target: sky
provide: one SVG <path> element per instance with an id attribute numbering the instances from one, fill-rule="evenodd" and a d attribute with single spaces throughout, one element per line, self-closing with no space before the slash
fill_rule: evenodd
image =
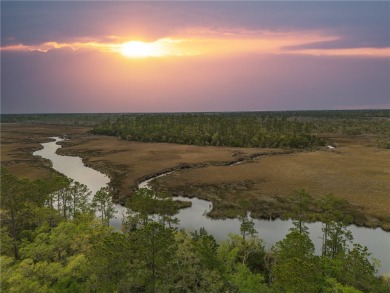
<path id="1" fill-rule="evenodd" d="M 359 109 L 390 109 L 390 1 L 154 1 L 1 1 L 1 113 L 165 112 L 275 111 L 286 110 Z"/>

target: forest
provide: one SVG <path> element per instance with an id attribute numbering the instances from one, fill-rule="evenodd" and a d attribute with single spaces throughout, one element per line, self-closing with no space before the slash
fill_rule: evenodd
<path id="1" fill-rule="evenodd" d="M 229 239 L 219 243 L 204 229 L 188 233 L 177 229 L 176 209 L 171 195 L 167 193 L 157 193 L 148 189 L 139 189 L 127 202 L 128 211 L 119 232 L 108 225 L 115 212 L 111 199 L 111 190 L 103 188 L 93 195 L 85 186 L 61 176 L 55 175 L 47 179 L 30 180 L 18 178 L 2 168 L 1 173 L 1 292 L 179 292 L 342 292 L 346 293 L 369 292 L 390 292 L 390 280 L 376 275 L 377 261 L 371 259 L 369 251 L 357 243 L 353 243 L 353 236 L 346 226 L 347 220 L 342 210 L 344 202 L 330 194 L 322 196 L 322 209 L 319 213 L 322 221 L 323 246 L 321 255 L 314 254 L 314 246 L 308 235 L 306 224 L 312 216 L 307 210 L 313 199 L 304 189 L 294 192 L 294 206 L 290 215 L 294 224 L 284 239 L 267 250 L 251 219 L 244 213 L 240 218 L 241 224 L 240 235 L 230 235 Z"/>
<path id="2" fill-rule="evenodd" d="M 262 116 L 251 114 L 178 114 L 174 115 L 170 114 L 156 114 L 154 115 L 131 116 L 131 117 L 124 116 L 117 118 L 114 122 L 104 121 L 94 127 L 92 133 L 96 134 L 115 135 L 127 140 L 132 140 L 148 142 L 164 142 L 184 144 L 241 147 L 272 147 L 313 148 L 325 144 L 324 140 L 313 135 L 312 125 L 307 123 L 298 122 L 276 117 Z"/>
<path id="3" fill-rule="evenodd" d="M 95 134 L 116 136 L 126 140 L 148 142 L 163 142 L 184 144 L 241 147 L 261 147 L 303 149 L 311 149 L 323 146 L 328 142 L 327 137 L 338 135 L 348 136 L 371 135 L 376 137 L 376 144 L 383 148 L 390 148 L 390 110 L 342 110 L 338 111 L 296 111 L 262 112 L 184 113 L 130 113 L 126 114 L 114 113 L 47 114 L 12 114 L 2 115 L 1 123 L 26 123 L 83 126 L 92 127 L 91 133 Z"/>
<path id="4" fill-rule="evenodd" d="M 92 133 L 117 136 L 123 139 L 147 142 L 164 142 L 186 144 L 239 147 L 280 148 L 303 149 L 313 149 L 326 144 L 325 136 L 334 135 L 351 135 L 355 136 L 364 134 L 379 135 L 377 142 L 381 147 L 390 148 L 390 138 L 389 127 L 390 121 L 383 118 L 358 118 L 348 113 L 340 112 L 336 115 L 325 111 L 321 113 L 295 112 L 212 113 L 163 114 L 123 115 L 113 120 L 107 119 L 94 126 Z"/>

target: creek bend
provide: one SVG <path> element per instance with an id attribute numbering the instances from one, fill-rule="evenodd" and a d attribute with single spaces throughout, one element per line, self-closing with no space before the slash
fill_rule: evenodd
<path id="1" fill-rule="evenodd" d="M 80 157 L 66 156 L 61 156 L 55 153 L 61 146 L 56 143 L 65 140 L 58 137 L 51 137 L 53 141 L 41 144 L 44 148 L 33 153 L 34 156 L 39 156 L 52 162 L 53 169 L 76 181 L 86 185 L 90 189 L 93 194 L 101 188 L 106 186 L 110 181 L 109 177 L 91 168 L 85 166 Z M 211 202 L 195 198 L 174 197 L 173 200 L 190 201 L 193 205 L 188 208 L 181 209 L 176 216 L 180 220 L 178 228 L 188 231 L 198 230 L 203 227 L 214 236 L 217 241 L 224 240 L 228 238 L 229 233 L 240 234 L 240 221 L 237 219 L 220 219 L 215 220 L 205 216 L 212 208 Z M 352 232 L 354 238 L 354 242 L 368 247 L 368 250 L 372 253 L 372 257 L 380 260 L 381 266 L 378 270 L 379 274 L 390 273 L 390 232 L 386 232 L 379 228 L 373 229 L 351 225 L 347 228 Z M 278 219 L 272 220 L 263 220 L 253 219 L 260 238 L 264 240 L 266 248 L 270 248 L 275 242 L 282 240 L 289 231 L 292 226 L 291 221 L 287 221 Z M 321 251 L 322 239 L 321 222 L 316 222 L 308 224 L 310 237 L 315 245 L 317 254 Z M 126 208 L 120 205 L 115 205 L 117 212 L 115 218 L 110 221 L 110 225 L 118 229 L 120 228 Z M 160 176 L 165 176 L 168 174 L 163 174 L 144 181 L 139 184 L 139 188 L 149 188 L 149 182 Z"/>

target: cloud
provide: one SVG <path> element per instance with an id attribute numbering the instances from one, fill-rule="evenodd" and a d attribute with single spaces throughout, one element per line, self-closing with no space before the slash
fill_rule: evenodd
<path id="1" fill-rule="evenodd" d="M 285 2 L 277 1 L 191 2 L 143 2 L 121 1 L 110 2 L 102 1 L 61 1 L 57 2 L 41 1 L 23 2 L 1 1 L 2 28 L 1 41 L 2 45 L 29 44 L 40 44 L 49 40 L 65 43 L 87 36 L 95 39 L 110 35 L 125 36 L 129 38 L 143 38 L 147 41 L 152 41 L 169 36 L 175 36 L 177 32 L 200 28 L 204 35 L 208 29 L 210 34 L 226 37 L 230 34 L 235 34 L 236 27 L 243 31 L 270 31 L 274 32 L 285 31 L 323 31 L 327 34 L 340 36 L 340 39 L 330 44 L 335 48 L 388 47 L 390 21 L 389 17 L 390 1 L 322 1 L 318 2 L 302 1 Z"/>
<path id="2" fill-rule="evenodd" d="M 356 56 L 363 57 L 380 57 L 384 58 L 386 57 L 390 57 L 390 48 L 362 48 L 340 49 L 305 49 L 289 51 L 292 53 L 308 55 L 319 56 L 349 56 L 358 57 Z"/>
<path id="3" fill-rule="evenodd" d="M 367 47 L 357 48 L 322 48 L 314 44 L 331 43 L 340 40 L 340 36 L 332 35 L 319 31 L 286 31 L 250 30 L 243 28 L 220 28 L 216 29 L 205 27 L 195 27 L 193 28 L 187 28 L 181 31 L 177 31 L 175 36 L 169 36 L 153 41 L 145 41 L 137 39 L 129 39 L 124 36 L 104 36 L 93 40 L 87 37 L 82 41 L 63 43 L 56 41 L 50 41 L 39 44 L 24 44 L 10 45 L 1 47 L 1 51 L 33 51 L 45 53 L 51 50 L 60 49 L 69 49 L 73 51 L 84 50 L 93 50 L 108 53 L 120 53 L 124 55 L 132 56 L 132 54 L 126 54 L 126 46 L 133 41 L 143 44 L 151 52 L 142 57 L 190 56 L 205 55 L 228 55 L 254 53 L 263 54 L 303 54 L 319 56 L 324 55 L 353 56 L 373 56 L 386 57 L 390 56 L 390 48 L 371 48 Z"/>
<path id="4" fill-rule="evenodd" d="M 2 51 L 29 51 L 46 52 L 50 50 L 92 50 L 104 52 L 118 52 L 123 44 L 133 40 L 137 40 L 165 47 L 166 56 L 188 56 L 212 54 L 239 54 L 251 52 L 281 54 L 295 54 L 353 56 L 389 56 L 390 22 L 388 14 L 390 2 L 273 2 L 269 1 L 253 2 L 102 2 L 75 1 L 69 2 L 19 2 L 3 1 L 1 14 L 2 18 Z"/>
<path id="5" fill-rule="evenodd" d="M 2 60 L 2 113 L 39 112 L 127 112 L 172 111 L 232 111 L 306 109 L 331 109 L 339 106 L 361 108 L 368 104 L 377 105 L 387 104 L 390 90 L 388 81 L 390 77 L 387 58 L 349 58 L 324 56 L 320 58 L 307 55 L 290 54 L 282 55 L 248 53 L 244 55 L 220 56 L 194 56 L 190 58 L 159 58 L 142 60 L 126 59 L 114 54 L 106 54 L 94 51 L 80 51 L 76 54 L 69 54 L 58 49 L 43 53 L 23 54 L 12 52 L 5 52 Z"/>
<path id="6" fill-rule="evenodd" d="M 389 94 L 389 10 L 390 2 L 382 1 L 290 1 L 192 1 L 188 2 L 74 1 L 51 2 L 47 1 L 1 1 L 1 18 L 2 23 L 1 45 L 2 71 L 1 80 L 2 112 L 19 112 L 187 111 L 281 110 L 286 109 L 328 109 L 338 107 L 365 107 L 369 105 L 387 105 Z M 137 40 L 164 49 L 164 58 L 124 58 L 123 51 L 124 44 Z"/>

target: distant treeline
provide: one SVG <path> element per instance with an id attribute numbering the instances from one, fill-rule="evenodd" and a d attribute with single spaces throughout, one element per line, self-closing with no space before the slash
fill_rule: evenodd
<path id="1" fill-rule="evenodd" d="M 78 125 L 95 125 L 104 120 L 109 119 L 113 120 L 124 115 L 129 116 L 155 115 L 158 113 L 50 113 L 28 114 L 3 114 L 2 112 L 0 119 L 1 123 L 20 123 L 43 124 L 55 124 Z M 372 118 L 385 118 L 390 119 L 390 110 L 383 109 L 385 110 L 330 110 L 284 111 L 243 112 L 204 112 L 204 114 L 211 115 L 228 115 L 232 114 L 241 115 L 255 115 L 269 117 L 300 118 L 301 117 L 323 119 L 355 119 L 364 120 Z M 163 114 L 170 115 L 193 114 L 200 114 L 198 113 L 160 113 Z"/>
<path id="2" fill-rule="evenodd" d="M 325 145 L 325 141 L 322 137 L 330 134 L 345 135 L 353 135 L 372 134 L 378 136 L 378 142 L 385 147 L 390 147 L 390 121 L 387 117 L 388 111 L 359 111 L 355 112 L 343 111 L 304 111 L 302 112 L 264 112 L 242 113 L 199 113 L 165 114 L 123 115 L 114 120 L 107 119 L 99 123 L 93 129 L 91 133 L 117 136 L 123 139 L 150 142 L 168 142 L 186 144 L 243 147 L 267 147 L 290 148 L 314 148 Z"/>
<path id="3" fill-rule="evenodd" d="M 242 147 L 280 147 L 303 148 L 310 148 L 319 146 L 325 143 L 322 139 L 311 134 L 313 130 L 311 123 L 292 121 L 275 116 L 266 116 L 255 114 L 236 114 L 161 114 L 134 116 L 123 116 L 118 118 L 114 121 L 107 120 L 95 126 L 92 132 L 96 134 L 115 135 L 127 140 L 132 140 L 148 142 L 165 142 L 185 144 Z"/>
<path id="4" fill-rule="evenodd" d="M 167 142 L 185 144 L 241 147 L 313 148 L 326 144 L 323 138 L 335 135 L 353 136 L 362 135 L 375 135 L 379 147 L 390 148 L 390 110 L 324 110 L 322 111 L 296 111 L 209 113 L 84 113 L 70 114 L 2 114 L 1 123 L 22 123 L 68 125 L 93 127 L 91 133 L 116 136 L 122 139 L 149 142 Z"/>
<path id="5" fill-rule="evenodd" d="M 84 126 L 88 127 L 93 126 L 99 123 L 103 120 L 108 119 L 113 119 L 120 114 L 106 113 L 44 113 L 42 114 L 1 114 L 1 123 L 12 123 L 35 124 L 46 124 L 59 125 L 80 126 Z"/>

